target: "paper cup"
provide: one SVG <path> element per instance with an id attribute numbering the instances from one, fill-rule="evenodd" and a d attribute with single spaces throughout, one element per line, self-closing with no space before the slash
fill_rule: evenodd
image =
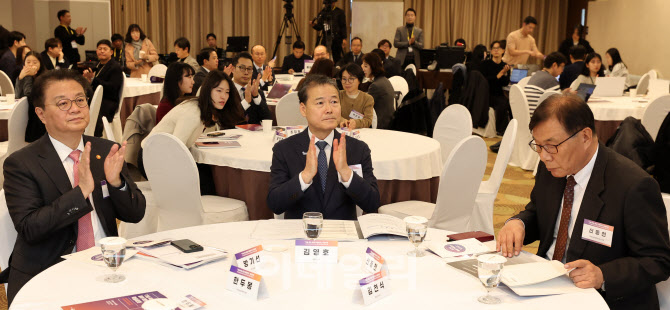
<path id="1" fill-rule="evenodd" d="M 630 97 L 631 97 L 635 98 L 637 95 L 637 89 L 630 89 L 629 92 Z"/>
<path id="2" fill-rule="evenodd" d="M 147 82 L 148 80 L 148 75 L 146 74 L 141 74 L 141 79 L 143 82 Z"/>
<path id="3" fill-rule="evenodd" d="M 15 94 L 11 93 L 13 94 L 6 94 L 5 96 L 6 100 L 6 104 L 11 105 L 9 104 L 14 104 L 15 100 Z"/>
<path id="4" fill-rule="evenodd" d="M 268 133 L 271 132 L 272 128 L 272 126 L 273 120 L 269 119 L 265 119 L 267 120 L 262 120 L 263 131 L 264 133 Z"/>
<path id="5" fill-rule="evenodd" d="M 141 50 L 139 53 L 140 58 L 143 58 L 145 56 L 146 52 Z"/>

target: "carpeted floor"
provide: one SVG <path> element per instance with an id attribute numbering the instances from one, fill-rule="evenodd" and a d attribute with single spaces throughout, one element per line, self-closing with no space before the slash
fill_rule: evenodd
<path id="1" fill-rule="evenodd" d="M 534 184 L 534 179 L 531 171 L 525 171 L 516 167 L 508 166 L 505 173 L 497 198 L 494 205 L 494 226 L 496 235 L 507 219 L 522 210 L 529 201 L 530 193 Z M 487 168 L 485 174 L 485 180 L 489 175 L 495 162 L 496 154 L 489 151 L 488 154 Z M 4 290 L 4 286 L 0 284 L 0 310 L 7 310 L 7 302 Z M 534 253 L 537 251 L 538 241 L 525 247 L 524 250 Z M 489 139 L 485 139 L 487 147 L 499 141 L 501 138 L 493 138 Z"/>

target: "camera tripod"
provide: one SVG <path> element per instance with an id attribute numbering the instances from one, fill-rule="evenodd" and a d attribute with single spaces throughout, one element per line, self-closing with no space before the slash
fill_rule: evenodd
<path id="1" fill-rule="evenodd" d="M 301 41 L 301 37 L 294 18 L 293 9 L 293 0 L 283 0 L 287 3 L 284 6 L 286 12 L 284 16 L 276 42 L 272 57 L 273 59 L 277 54 L 278 50 L 281 40 L 284 35 L 286 36 L 287 54 L 291 54 L 292 39 L 292 35 L 295 35 L 297 41 Z"/>

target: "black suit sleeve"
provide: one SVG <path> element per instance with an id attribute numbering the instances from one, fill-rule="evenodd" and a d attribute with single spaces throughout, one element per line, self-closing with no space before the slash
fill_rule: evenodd
<path id="1" fill-rule="evenodd" d="M 352 180 L 346 191 L 347 195 L 352 198 L 355 203 L 366 213 L 376 213 L 380 204 L 380 196 L 377 183 L 377 180 L 373 173 L 371 155 L 371 151 L 367 145 L 363 144 L 364 148 L 362 149 L 353 149 L 347 148 L 347 158 L 350 158 L 350 154 L 349 149 L 362 155 L 362 159 L 360 163 L 363 172 L 363 176 L 362 178 L 354 172 L 352 175 Z"/>
<path id="2" fill-rule="evenodd" d="M 121 67 L 117 65 L 114 65 L 109 67 L 108 71 L 100 73 L 97 77 L 94 78 L 91 84 L 92 88 L 94 92 L 98 85 L 103 86 L 103 90 L 106 98 L 118 101 L 118 96 L 123 79 Z"/>
<path id="3" fill-rule="evenodd" d="M 272 119 L 271 113 L 267 105 L 266 99 L 262 91 L 259 88 L 259 95 L 261 98 L 261 103 L 259 104 L 254 103 L 253 100 L 248 104 L 250 104 L 249 108 L 245 112 L 248 117 L 248 124 L 260 124 L 262 120 L 267 119 Z"/>
<path id="4" fill-rule="evenodd" d="M 523 244 L 525 245 L 534 242 L 540 238 L 539 234 L 539 230 L 537 214 L 537 199 L 538 195 L 543 195 L 540 191 L 537 186 L 534 186 L 531 192 L 530 198 L 530 202 L 526 205 L 525 209 L 515 216 L 511 217 L 522 220 L 524 224 L 525 228 L 525 236 Z M 535 179 L 537 184 L 537 180 L 542 176 L 540 175 L 547 171 L 545 167 L 543 162 L 540 162 L 537 171 L 538 171 Z"/>
<path id="5" fill-rule="evenodd" d="M 291 55 L 287 55 L 289 56 L 285 56 L 282 63 L 282 68 L 281 70 L 282 74 L 287 74 L 290 68 L 291 70 L 292 68 L 292 64 L 290 59 L 291 57 L 295 58 Z"/>
<path id="6" fill-rule="evenodd" d="M 276 214 L 282 214 L 292 207 L 297 205 L 297 202 L 303 197 L 304 193 L 301 188 L 299 177 L 300 172 L 291 177 L 285 152 L 282 149 L 282 143 L 277 143 L 273 148 L 273 155 L 271 167 L 271 181 L 268 193 L 267 200 L 268 207 Z"/>

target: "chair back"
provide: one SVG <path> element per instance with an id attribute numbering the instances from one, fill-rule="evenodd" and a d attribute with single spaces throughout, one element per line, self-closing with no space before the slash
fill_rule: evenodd
<path id="1" fill-rule="evenodd" d="M 400 104 L 409 91 L 409 87 L 407 82 L 403 77 L 399 76 L 395 76 L 388 78 L 388 79 L 392 86 L 395 92 L 399 92 L 400 94 L 398 98 L 396 106 Z"/>
<path id="2" fill-rule="evenodd" d="M 514 85 L 519 85 L 522 89 L 526 86 L 531 77 L 532 76 L 527 76 L 523 78 L 516 84 Z"/>
<path id="3" fill-rule="evenodd" d="M 96 89 L 94 93 L 90 104 L 89 109 L 90 118 L 89 123 L 85 130 L 84 134 L 86 135 L 93 136 L 97 123 L 97 118 L 98 118 L 103 96 L 103 86 L 99 85 Z"/>
<path id="4" fill-rule="evenodd" d="M 487 192 L 497 192 L 499 188 L 514 148 L 514 144 L 516 139 L 518 127 L 518 122 L 516 119 L 512 119 L 509 123 L 506 129 L 499 148 L 494 165 L 489 178 L 487 181 L 482 182 L 482 186 L 486 187 Z"/>
<path id="5" fill-rule="evenodd" d="M 103 134 L 104 134 L 106 139 L 111 141 L 116 142 L 111 124 L 108 121 L 106 117 L 103 117 L 102 120 L 103 125 L 104 129 Z"/>
<path id="6" fill-rule="evenodd" d="M 14 94 L 14 88 L 13 83 L 9 77 L 4 71 L 0 70 L 0 93 L 3 97 L 4 96 L 8 94 Z"/>
<path id="7" fill-rule="evenodd" d="M 454 148 L 443 167 L 439 185 L 436 206 L 429 222 L 429 227 L 459 232 L 468 231 L 477 193 L 486 167 L 487 155 L 486 145 L 482 138 L 475 136 L 469 136 L 460 141 Z"/>
<path id="8" fill-rule="evenodd" d="M 158 133 L 147 138 L 143 150 L 143 161 L 146 173 L 158 206 L 158 224 L 157 231 L 161 231 L 199 225 L 203 224 L 203 208 L 200 193 L 199 176 L 195 162 L 190 152 L 179 139 L 168 133 Z"/>
<path id="9" fill-rule="evenodd" d="M 301 115 L 299 108 L 300 104 L 297 92 L 292 92 L 282 97 L 277 104 L 276 109 L 277 126 L 307 125 L 307 119 Z"/>
<path id="10" fill-rule="evenodd" d="M 6 156 L 10 155 L 28 144 L 25 140 L 25 134 L 28 121 L 28 115 L 29 105 L 27 97 L 24 97 L 16 104 L 10 115 L 8 122 L 8 146 Z"/>
<path id="11" fill-rule="evenodd" d="M 647 93 L 649 84 L 649 82 L 652 77 L 649 72 L 642 75 L 642 76 L 638 82 L 636 89 L 637 89 L 637 94 L 643 95 Z"/>
<path id="12" fill-rule="evenodd" d="M 537 103 L 539 107 L 539 103 L 540 104 L 549 97 L 556 94 L 560 95 L 560 92 L 554 91 L 545 91 L 539 98 Z"/>
<path id="13" fill-rule="evenodd" d="M 405 68 L 405 70 L 412 70 L 415 76 L 416 76 L 417 72 L 416 66 L 413 64 L 408 64 Z"/>
<path id="14" fill-rule="evenodd" d="M 518 129 L 511 158 L 509 164 L 520 167 L 525 170 L 533 170 L 537 164 L 539 158 L 536 152 L 535 152 L 526 144 L 533 139 L 528 128 L 530 119 L 528 102 L 522 87 L 518 85 L 512 85 L 509 92 L 510 104 L 513 118 L 518 121 Z"/>
<path id="15" fill-rule="evenodd" d="M 167 68 L 168 67 L 162 64 L 156 64 L 158 65 L 154 65 L 150 70 L 148 74 L 149 79 L 150 78 L 154 76 L 158 77 L 165 78 Z"/>
<path id="16" fill-rule="evenodd" d="M 655 140 L 659 130 L 664 120 L 670 111 L 670 93 L 656 98 L 646 107 L 641 121 L 644 127 L 654 140 Z"/>
<path id="17" fill-rule="evenodd" d="M 371 126 L 373 129 L 377 129 L 378 119 L 376 111 L 373 108 L 373 117 Z"/>
<path id="18" fill-rule="evenodd" d="M 14 224 L 10 216 L 6 202 L 4 190 L 0 190 L 0 269 L 5 270 L 9 267 L 9 258 L 13 250 L 14 245 L 17 237 L 17 232 L 15 228 Z"/>
<path id="19" fill-rule="evenodd" d="M 123 105 L 125 91 L 124 90 L 127 80 L 126 76 L 127 75 L 123 74 L 123 83 L 119 93 L 119 102 L 113 119 L 111 125 L 114 135 L 117 139 L 121 139 L 123 133 L 123 129 L 121 126 L 120 111 Z M 115 141 L 120 143 L 123 141 Z"/>
<path id="20" fill-rule="evenodd" d="M 442 163 L 445 162 L 456 145 L 463 139 L 472 135 L 472 119 L 469 110 L 464 106 L 460 104 L 452 104 L 443 110 L 436 121 L 433 133 L 433 138 L 440 142 Z"/>

